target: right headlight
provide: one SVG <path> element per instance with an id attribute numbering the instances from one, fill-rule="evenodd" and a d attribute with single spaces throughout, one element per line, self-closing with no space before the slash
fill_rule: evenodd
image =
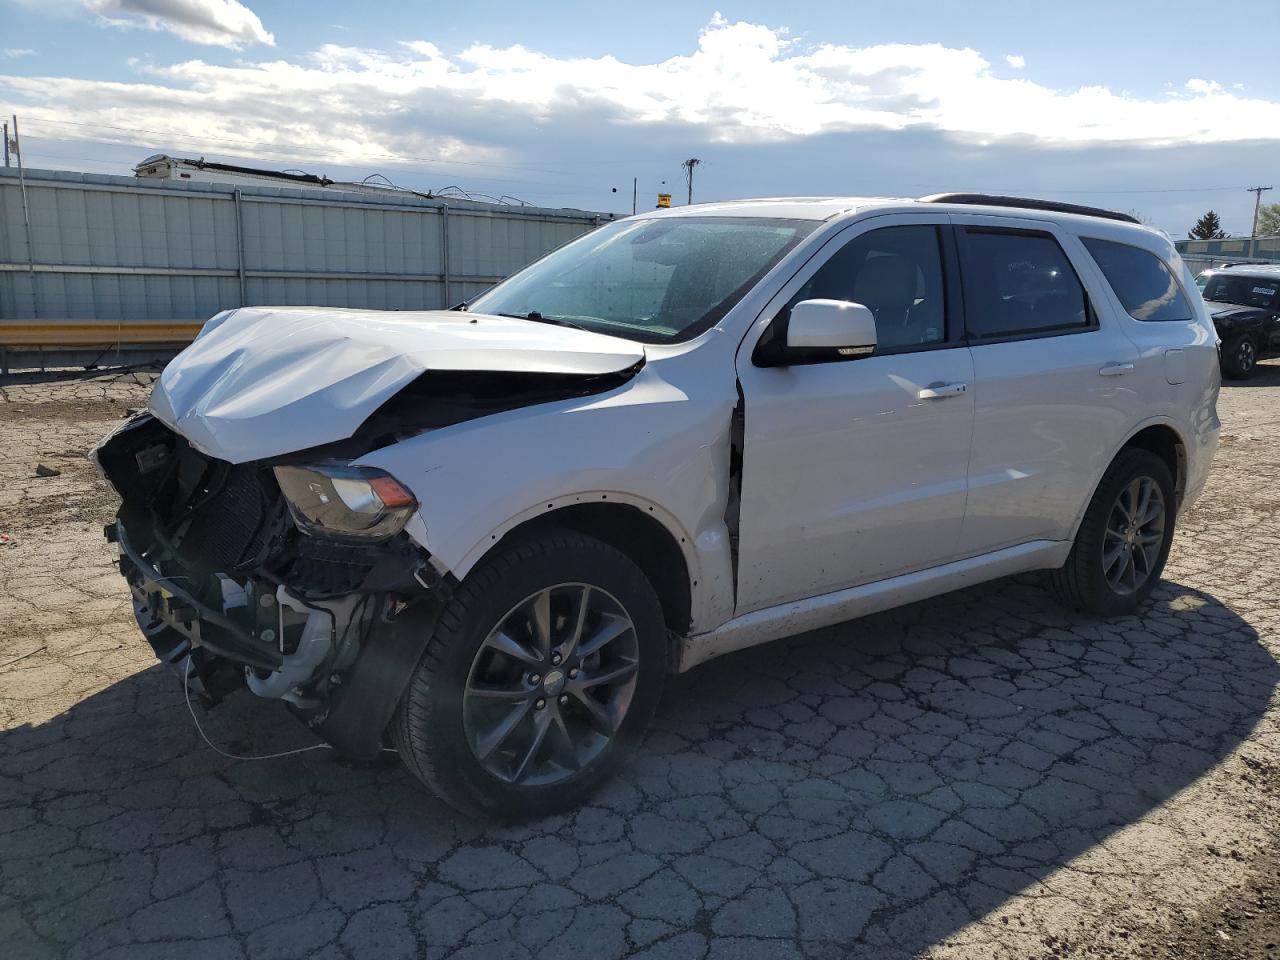
<path id="1" fill-rule="evenodd" d="M 304 531 L 322 535 L 368 539 L 384 539 L 400 532 L 418 505 L 412 494 L 389 474 L 379 469 L 341 464 L 317 464 L 305 466 L 278 466 L 273 470 L 296 523 Z"/>

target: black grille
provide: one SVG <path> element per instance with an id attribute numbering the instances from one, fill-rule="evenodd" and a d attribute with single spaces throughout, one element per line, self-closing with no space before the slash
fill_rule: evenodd
<path id="1" fill-rule="evenodd" d="M 269 540 L 281 531 L 285 514 L 284 501 L 270 469 L 258 464 L 234 465 L 196 451 L 184 438 L 149 416 L 140 418 L 105 444 L 99 455 L 104 470 L 122 496 L 121 516 L 133 542 L 139 549 L 171 548 L 191 574 L 231 573 L 262 558 Z"/>
<path id="2" fill-rule="evenodd" d="M 279 490 L 272 490 L 273 482 L 259 466 L 251 464 L 234 466 L 210 460 L 206 477 L 208 494 L 203 487 L 196 492 L 189 522 L 181 536 L 179 547 L 183 561 L 206 570 L 230 572 L 260 556 L 273 527 L 279 501 Z"/>
<path id="3" fill-rule="evenodd" d="M 299 536 L 291 540 L 291 548 L 281 561 L 278 573 L 286 583 L 297 585 L 308 592 L 327 595 L 342 595 L 356 590 L 363 582 L 374 566 L 387 553 L 382 545 L 369 545 L 329 541 L 319 538 Z"/>

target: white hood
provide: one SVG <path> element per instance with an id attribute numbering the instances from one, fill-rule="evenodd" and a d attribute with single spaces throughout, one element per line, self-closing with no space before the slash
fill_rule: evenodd
<path id="1" fill-rule="evenodd" d="M 384 402 L 425 371 L 503 371 L 593 376 L 621 371 L 644 359 L 644 350 L 637 342 L 539 322 L 454 311 L 399 312 L 324 308 L 261 307 L 226 311 L 206 323 L 199 337 L 167 366 L 151 393 L 150 412 L 205 453 L 238 464 L 347 438 Z"/>

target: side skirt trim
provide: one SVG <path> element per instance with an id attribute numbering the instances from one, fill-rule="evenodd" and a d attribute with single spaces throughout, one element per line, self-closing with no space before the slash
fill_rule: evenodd
<path id="1" fill-rule="evenodd" d="M 753 611 L 730 620 L 711 632 L 682 638 L 678 670 L 682 672 L 717 656 L 860 617 L 1008 575 L 1031 570 L 1056 568 L 1065 563 L 1072 542 L 1038 540 L 923 570 L 814 597 Z"/>

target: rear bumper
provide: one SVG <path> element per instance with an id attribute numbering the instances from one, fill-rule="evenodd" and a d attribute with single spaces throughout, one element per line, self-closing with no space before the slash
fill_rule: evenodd
<path id="1" fill-rule="evenodd" d="M 1188 459 L 1188 474 L 1182 500 L 1179 506 L 1183 512 L 1193 506 L 1205 488 L 1218 447 L 1220 428 L 1215 426 L 1211 429 L 1206 429 L 1200 432 L 1195 441 L 1197 448 Z"/>

